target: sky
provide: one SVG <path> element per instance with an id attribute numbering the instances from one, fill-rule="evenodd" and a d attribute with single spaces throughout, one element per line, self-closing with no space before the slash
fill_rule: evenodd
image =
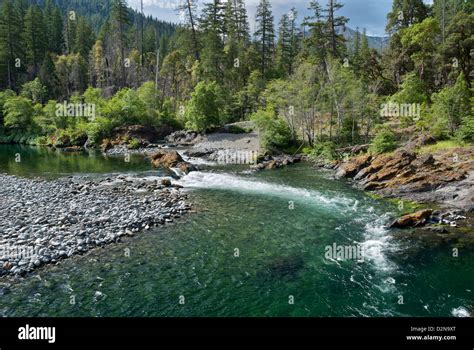
<path id="1" fill-rule="evenodd" d="M 365 27 L 369 36 L 385 36 L 385 31 L 386 17 L 392 6 L 392 0 L 339 0 L 344 6 L 339 13 L 349 19 L 348 26 L 353 29 L 359 28 L 361 31 Z M 178 12 L 174 10 L 178 5 L 180 0 L 143 0 L 145 14 L 150 15 L 164 21 L 179 23 L 180 20 Z M 270 0 L 274 17 L 275 26 L 277 26 L 280 16 L 289 11 L 291 7 L 295 7 L 298 12 L 298 18 L 301 20 L 305 16 L 311 14 L 307 9 L 310 0 Z M 259 0 L 245 0 L 251 31 L 253 31 L 255 23 L 255 13 Z M 136 9 L 140 9 L 140 0 L 128 0 L 129 6 Z M 194 0 L 201 4 L 212 0 Z M 431 3 L 433 0 L 424 0 L 425 3 Z M 321 4 L 325 3 L 325 0 L 321 0 Z"/>

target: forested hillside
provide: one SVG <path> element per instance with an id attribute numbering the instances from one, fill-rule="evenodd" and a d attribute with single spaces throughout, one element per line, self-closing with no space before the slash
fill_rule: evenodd
<path id="1" fill-rule="evenodd" d="M 393 150 L 401 136 L 392 130 L 408 130 L 401 135 L 428 131 L 440 140 L 449 139 L 460 144 L 474 141 L 474 122 L 471 109 L 474 30 L 473 4 L 466 0 L 435 0 L 431 7 L 421 0 L 394 0 L 392 10 L 387 16 L 388 47 L 380 52 L 370 47 L 364 31 L 355 33 L 354 45 L 346 45 L 345 39 L 338 29 L 349 21 L 339 14 L 343 2 L 308 2 L 312 15 L 302 19 L 293 8 L 279 19 L 273 19 L 271 1 L 261 0 L 256 13 L 256 31 L 251 34 L 244 0 L 206 2 L 199 14 L 195 2 L 183 1 L 179 10 L 185 24 L 178 27 L 146 18 L 142 30 L 141 17 L 129 9 L 125 0 L 101 1 L 45 1 L 32 6 L 25 1 L 2 0 L 0 11 L 0 84 L 5 90 L 0 93 L 1 116 L 4 129 L 2 139 L 60 146 L 94 144 L 111 135 L 115 127 L 138 124 L 153 128 L 169 127 L 208 131 L 229 122 L 252 119 L 261 131 L 264 147 L 270 150 L 304 150 L 314 156 L 333 157 L 335 147 L 372 142 L 374 153 Z M 71 103 L 93 106 L 93 115 L 59 113 L 61 105 Z"/>
<path id="2" fill-rule="evenodd" d="M 93 69 L 93 58 L 105 60 L 101 73 L 108 87 L 121 86 L 120 67 L 117 63 L 120 58 L 122 44 L 129 60 L 137 59 L 137 51 L 143 54 L 143 62 L 140 62 L 142 73 L 155 71 L 157 49 L 161 48 L 162 55 L 166 55 L 166 45 L 176 28 L 174 24 L 158 21 L 150 17 L 144 17 L 132 10 L 125 8 L 125 4 L 104 0 L 73 1 L 57 0 L 30 1 L 25 0 L 0 0 L 0 27 L 1 46 L 0 87 L 18 91 L 24 83 L 39 77 L 42 83 L 48 89 L 45 98 L 69 98 L 72 93 L 84 91 L 90 83 L 96 85 Z M 122 23 L 116 23 L 120 15 Z M 134 72 L 129 72 L 129 81 Z M 74 77 L 69 77 L 75 71 Z"/>

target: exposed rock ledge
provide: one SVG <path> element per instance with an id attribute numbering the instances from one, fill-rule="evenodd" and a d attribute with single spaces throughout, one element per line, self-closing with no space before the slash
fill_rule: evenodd
<path id="1" fill-rule="evenodd" d="M 411 150 L 400 149 L 391 154 L 372 155 L 364 154 L 354 157 L 348 161 L 335 164 L 336 176 L 353 178 L 362 189 L 376 192 L 384 197 L 395 197 L 425 203 L 437 202 L 449 207 L 454 207 L 470 211 L 474 211 L 474 147 L 450 149 L 433 154 L 418 154 Z"/>

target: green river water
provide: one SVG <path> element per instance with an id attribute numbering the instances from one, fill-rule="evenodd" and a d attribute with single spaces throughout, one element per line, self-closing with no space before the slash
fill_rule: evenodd
<path id="1" fill-rule="evenodd" d="M 178 181 L 184 186 L 194 210 L 174 222 L 123 240 L 119 243 L 96 249 L 84 255 L 68 259 L 55 266 L 45 266 L 20 281 L 0 280 L 11 284 L 6 294 L 0 296 L 0 315 L 5 316 L 453 316 L 465 314 L 474 304 L 474 250 L 467 248 L 461 249 L 459 257 L 455 258 L 449 245 L 430 245 L 394 238 L 385 226 L 398 212 L 397 206 L 387 201 L 374 199 L 346 182 L 332 179 L 331 173 L 315 169 L 306 163 L 278 170 L 250 173 L 245 166 L 211 166 L 202 171 L 191 173 Z M 0 145 L 0 172 L 19 176 L 52 178 L 71 175 L 111 176 L 125 172 L 142 176 L 161 174 L 150 167 L 149 163 L 136 155 L 128 164 L 121 158 L 105 158 L 99 154 L 67 154 L 44 149 Z M 361 245 L 365 250 L 364 261 L 325 259 L 325 248 L 334 245 Z M 17 152 L 23 157 L 20 163 L 14 162 Z"/>

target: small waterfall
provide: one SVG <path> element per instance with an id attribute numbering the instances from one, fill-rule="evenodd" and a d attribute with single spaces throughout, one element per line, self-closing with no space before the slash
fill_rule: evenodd
<path id="1" fill-rule="evenodd" d="M 185 172 L 178 168 L 170 168 L 170 170 L 174 172 L 176 176 L 178 176 L 180 178 L 184 177 L 186 174 Z"/>

